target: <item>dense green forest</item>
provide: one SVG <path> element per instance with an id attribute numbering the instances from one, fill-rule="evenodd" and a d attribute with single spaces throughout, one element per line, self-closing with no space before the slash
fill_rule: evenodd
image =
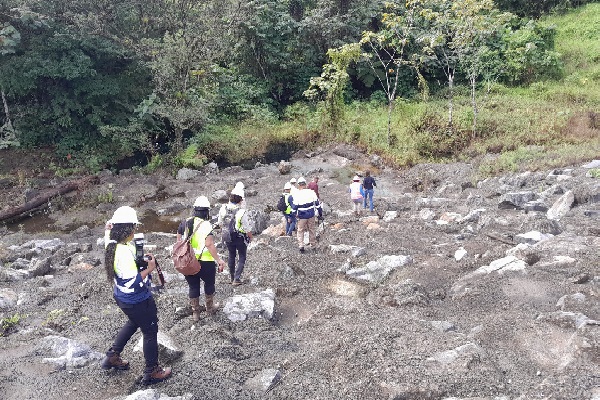
<path id="1" fill-rule="evenodd" d="M 531 2 L 523 0 L 417 0 L 395 1 L 350 0 L 210 0 L 201 2 L 186 0 L 3 0 L 0 6 L 0 88 L 3 111 L 0 115 L 0 147 L 52 147 L 63 161 L 61 169 L 96 171 L 133 155 L 143 156 L 151 169 L 165 164 L 196 167 L 212 160 L 235 163 L 272 156 L 306 145 L 335 141 L 352 142 L 399 165 L 492 152 L 505 157 L 491 169 L 508 169 L 517 158 L 531 156 L 531 147 L 524 156 L 520 145 L 575 145 L 581 141 L 567 129 L 579 120 L 593 139 L 598 108 L 600 9 L 598 2 L 558 0 Z"/>

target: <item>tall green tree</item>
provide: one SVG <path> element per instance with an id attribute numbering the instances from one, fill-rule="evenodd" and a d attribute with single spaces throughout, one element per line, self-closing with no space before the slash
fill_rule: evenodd
<path id="1" fill-rule="evenodd" d="M 373 71 L 386 95 L 388 104 L 387 111 L 387 142 L 389 146 L 392 142 L 391 127 L 391 118 L 398 93 L 399 81 L 407 76 L 401 73 L 402 70 L 416 71 L 418 75 L 423 56 L 422 50 L 419 46 L 418 41 L 419 33 L 415 25 L 414 8 L 401 6 L 389 2 L 386 7 L 387 12 L 383 13 L 381 21 L 382 28 L 377 33 L 372 31 L 365 31 L 360 42 L 361 46 L 366 47 L 367 51 L 364 58 L 368 63 Z"/>

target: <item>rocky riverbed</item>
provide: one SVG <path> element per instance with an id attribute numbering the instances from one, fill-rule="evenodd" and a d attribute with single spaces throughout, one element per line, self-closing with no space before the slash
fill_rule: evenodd
<path id="1" fill-rule="evenodd" d="M 0 316 L 3 322 L 0 340 L 0 399 L 333 399 L 460 400 L 600 399 L 600 180 L 589 172 L 600 167 L 600 160 L 549 171 L 529 172 L 479 179 L 474 164 L 420 165 L 404 171 L 387 168 L 377 156 L 367 156 L 350 147 L 340 146 L 309 153 L 300 151 L 288 162 L 245 168 L 210 165 L 200 171 L 180 170 L 176 177 L 164 174 L 144 175 L 132 170 L 99 173 L 100 183 L 56 200 L 46 212 L 0 230 Z M 131 362 L 131 370 L 107 373 L 100 368 L 99 361 L 125 319 L 113 300 L 103 267 L 103 225 L 119 205 L 131 205 L 139 211 L 149 250 L 155 253 L 166 275 L 167 285 L 155 296 L 159 310 L 161 362 L 174 368 L 171 379 L 146 389 L 138 384 L 144 366 L 137 333 L 122 355 Z M 204 316 L 194 325 L 187 304 L 187 285 L 168 260 L 178 223 L 189 214 L 195 197 L 206 194 L 214 205 L 213 216 L 236 181 L 243 181 L 257 236 L 249 249 L 243 286 L 230 286 L 227 274 L 218 275 L 216 296 L 223 306 L 215 317 Z M 326 221 L 319 226 L 318 247 L 300 255 L 296 240 L 284 236 L 280 213 L 274 209 L 285 182 L 292 177 L 318 177 Z M 353 174 L 369 168 L 377 180 L 374 212 L 354 217 L 346 189 Z M 15 182 L 4 186 L 4 198 L 16 203 L 25 196 Z M 40 187 L 57 185 L 56 179 L 40 180 Z"/>

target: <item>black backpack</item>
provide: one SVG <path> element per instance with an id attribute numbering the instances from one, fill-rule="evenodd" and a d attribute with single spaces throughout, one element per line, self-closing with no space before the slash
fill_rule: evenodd
<path id="1" fill-rule="evenodd" d="M 277 204 L 277 209 L 282 212 L 284 212 L 287 210 L 288 206 L 284 195 L 281 195 Z"/>
<path id="2" fill-rule="evenodd" d="M 235 217 L 239 209 L 235 209 L 231 210 L 228 209 L 226 215 L 224 219 L 224 223 L 222 229 L 222 238 L 223 242 L 228 243 L 243 235 L 237 230 L 236 223 L 236 219 Z"/>

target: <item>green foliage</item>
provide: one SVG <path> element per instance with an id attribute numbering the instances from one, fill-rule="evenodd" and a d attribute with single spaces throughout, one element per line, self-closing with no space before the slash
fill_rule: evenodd
<path id="1" fill-rule="evenodd" d="M 530 17 L 537 18 L 552 11 L 564 11 L 574 7 L 578 7 L 595 0 L 539 0 L 535 1 L 525 0 L 495 0 L 496 5 L 502 10 L 509 11 L 522 17 Z"/>
<path id="2" fill-rule="evenodd" d="M 70 154 L 70 163 L 96 170 L 108 161 L 114 161 L 115 154 L 110 140 L 104 140 L 100 129 L 107 125 L 126 125 L 133 109 L 147 90 L 147 76 L 138 63 L 126 56 L 122 46 L 98 36 L 82 36 L 69 33 L 60 25 L 48 22 L 33 24 L 21 15 L 16 15 L 12 22 L 21 35 L 21 42 L 11 54 L 7 54 L 0 58 L 0 85 L 6 93 L 6 99 L 14 117 L 12 123 L 18 135 L 16 139 L 25 147 L 55 145 L 59 156 L 66 157 Z"/>
<path id="3" fill-rule="evenodd" d="M 17 325 L 21 322 L 22 319 L 27 317 L 27 315 L 20 314 L 16 313 L 14 315 L 0 319 L 0 337 L 4 337 L 7 336 L 15 330 Z"/>
<path id="4" fill-rule="evenodd" d="M 157 154 L 156 154 L 151 157 L 151 158 L 149 162 L 144 167 L 144 171 L 149 174 L 150 174 L 157 171 L 158 170 L 166 164 L 165 157 L 161 155 Z"/>
<path id="5" fill-rule="evenodd" d="M 594 169 L 590 169 L 589 171 L 589 175 L 594 178 L 600 178 L 600 168 L 596 168 Z"/>
<path id="6" fill-rule="evenodd" d="M 184 151 L 177 154 L 174 158 L 174 165 L 181 168 L 187 168 L 198 169 L 205 165 L 207 161 L 207 157 L 203 154 L 199 153 L 197 144 L 194 143 L 187 146 Z"/>
<path id="7" fill-rule="evenodd" d="M 418 154 L 425 159 L 437 159 L 451 157 L 463 150 L 469 144 L 469 134 L 454 127 L 449 127 L 441 117 L 430 113 L 426 113 L 419 119 L 413 122 L 412 130 L 415 132 L 415 148 Z"/>
<path id="8" fill-rule="evenodd" d="M 324 99 L 325 113 L 327 125 L 334 133 L 338 132 L 340 124 L 343 118 L 344 93 L 348 83 L 349 77 L 347 70 L 350 63 L 358 61 L 361 55 L 360 43 L 351 43 L 343 46 L 337 49 L 329 49 L 327 53 L 330 58 L 331 63 L 323 65 L 323 71 L 320 77 L 313 77 L 310 81 L 310 87 L 303 93 L 306 97 L 312 100 Z"/>
<path id="9" fill-rule="evenodd" d="M 553 27 L 545 27 L 531 20 L 514 30 L 509 28 L 502 38 L 504 47 L 503 60 L 504 69 L 502 75 L 504 81 L 513 84 L 527 84 L 539 79 L 557 78 L 561 72 L 560 54 L 553 50 L 554 45 L 555 31 Z"/>

